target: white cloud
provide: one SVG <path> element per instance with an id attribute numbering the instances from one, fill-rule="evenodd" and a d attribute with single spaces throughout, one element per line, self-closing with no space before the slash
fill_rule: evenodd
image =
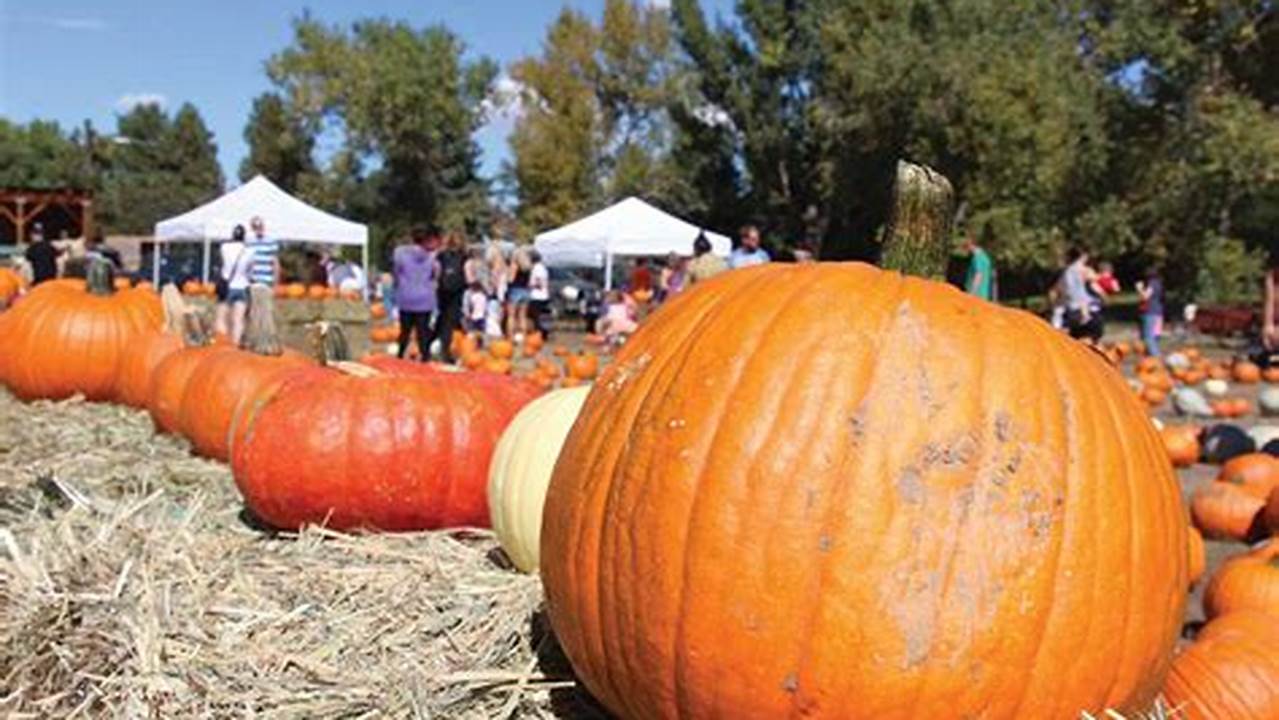
<path id="1" fill-rule="evenodd" d="M 483 104 L 483 109 L 487 123 L 509 122 L 513 124 L 524 112 L 524 98 L 526 89 L 523 84 L 506 74 L 502 74 L 495 81 L 493 90 Z"/>
<path id="2" fill-rule="evenodd" d="M 648 0 L 648 5 L 651 7 L 663 10 L 668 10 L 671 4 L 671 0 Z"/>
<path id="3" fill-rule="evenodd" d="M 59 29 L 77 31 L 103 31 L 109 29 L 110 25 L 106 21 L 99 18 L 87 17 L 54 17 L 43 19 L 48 24 Z"/>
<path id="4" fill-rule="evenodd" d="M 118 98 L 115 104 L 115 109 L 121 113 L 126 113 L 138 106 L 145 105 L 157 105 L 162 109 L 167 108 L 168 101 L 166 96 L 160 93 L 142 92 L 137 93 L 127 93 Z"/>

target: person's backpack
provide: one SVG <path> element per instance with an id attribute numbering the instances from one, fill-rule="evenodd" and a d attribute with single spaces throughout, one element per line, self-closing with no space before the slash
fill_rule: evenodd
<path id="1" fill-rule="evenodd" d="M 466 286 L 464 264 L 464 257 L 458 252 L 446 252 L 440 254 L 439 259 L 441 274 L 439 282 L 439 290 L 441 294 L 446 295 L 459 294 L 465 290 Z"/>

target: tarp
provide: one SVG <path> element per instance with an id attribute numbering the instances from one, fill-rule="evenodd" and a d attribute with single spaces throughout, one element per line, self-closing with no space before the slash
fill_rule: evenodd
<path id="1" fill-rule="evenodd" d="M 635 197 L 629 197 L 607 208 L 559 228 L 541 233 L 535 237 L 535 246 L 547 265 L 553 267 L 611 267 L 611 257 L 665 256 L 673 252 L 686 256 L 692 255 L 694 241 L 701 229 L 694 225 L 667 213 Z M 716 255 L 727 256 L 731 251 L 731 241 L 727 236 L 704 231 Z"/>
<path id="2" fill-rule="evenodd" d="M 234 226 L 243 225 L 247 232 L 252 216 L 262 216 L 269 238 L 285 242 L 311 242 L 338 245 L 364 246 L 369 238 L 367 226 L 332 215 L 293 197 L 263 176 L 259 175 L 248 182 L 216 199 L 183 214 L 157 223 L 155 227 L 155 241 L 160 242 L 192 242 L 229 239 Z"/>

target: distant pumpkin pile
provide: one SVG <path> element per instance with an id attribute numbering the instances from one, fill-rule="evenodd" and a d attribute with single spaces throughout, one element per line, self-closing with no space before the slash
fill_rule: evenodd
<path id="1" fill-rule="evenodd" d="M 219 343 L 174 292 L 116 291 L 100 281 L 36 289 L 0 319 L 0 341 L 18 350 L 0 361 L 0 379 L 24 399 L 84 394 L 146 407 L 161 431 L 183 433 L 201 454 L 229 461 L 248 508 L 277 528 L 324 522 L 335 528 L 401 530 L 491 525 L 516 568 L 541 572 L 552 627 L 580 680 L 619 718 L 911 717 L 1064 718 L 1147 711 L 1162 693 L 1192 709 L 1187 717 L 1277 717 L 1274 604 L 1251 585 L 1276 568 L 1267 549 L 1214 578 L 1214 618 L 1190 649 L 1173 659 L 1189 586 L 1203 570 L 1203 539 L 1189 526 L 1168 449 L 1140 402 L 1104 359 L 1029 315 L 976 300 L 944 285 L 855 264 L 778 265 L 741 269 L 699 284 L 654 312 L 608 365 L 531 336 L 519 346 L 460 334 L 450 339 L 462 369 L 375 357 L 349 362 L 339 335 L 317 328 L 314 358 L 280 349 L 269 320 L 270 293 L 255 293 L 249 336 L 241 349 Z M 1260 459 L 1227 465 L 1218 483 L 1256 499 L 1261 518 L 1279 515 Z M 1242 671 L 1264 679 L 1248 698 L 1228 698 L 1218 688 Z M 77 329 L 50 333 L 32 319 L 56 316 Z M 1199 459 L 1203 434 L 1187 429 L 1183 441 Z M 1145 375 L 1178 382 L 1171 370 L 1147 362 Z M 1239 530 L 1232 515 L 1209 535 Z M 517 352 L 530 376 L 511 376 Z M 94 356 L 59 365 L 50 357 Z"/>

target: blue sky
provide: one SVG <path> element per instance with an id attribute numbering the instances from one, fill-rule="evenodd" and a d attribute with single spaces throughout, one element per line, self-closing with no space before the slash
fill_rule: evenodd
<path id="1" fill-rule="evenodd" d="M 158 0 L 46 0 L 0 0 L 0 116 L 22 123 L 38 118 L 57 120 L 66 128 L 90 119 L 99 130 L 113 131 L 117 112 L 138 100 L 159 99 L 170 111 L 186 101 L 193 102 L 215 134 L 221 162 L 230 182 L 235 182 L 240 161 L 247 151 L 241 134 L 254 96 L 270 88 L 262 66 L 270 55 L 290 43 L 292 19 L 308 8 L 320 20 L 344 24 L 361 17 L 386 16 L 420 25 L 443 23 L 465 40 L 471 53 L 487 55 L 504 64 L 538 51 L 546 28 L 565 4 L 599 16 L 604 0 L 387 0 L 380 2 L 356 2 L 352 0 L 181 2 Z M 484 172 L 490 175 L 507 155 L 506 139 L 512 120 L 508 116 L 484 128 L 476 137 L 484 152 Z M 702 0 L 711 14 L 730 15 L 734 0 Z"/>

